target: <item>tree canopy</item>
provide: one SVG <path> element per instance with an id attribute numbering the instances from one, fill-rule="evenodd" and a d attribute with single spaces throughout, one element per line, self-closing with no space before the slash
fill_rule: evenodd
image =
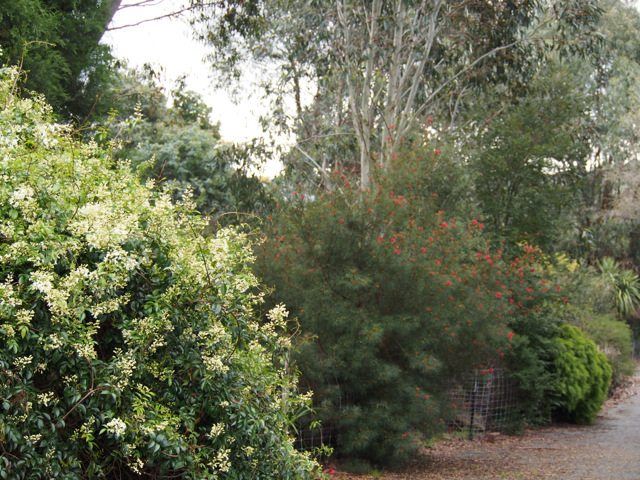
<path id="1" fill-rule="evenodd" d="M 2 62 L 21 66 L 24 73 L 19 83 L 22 92 L 34 91 L 45 96 L 61 119 L 65 121 L 75 117 L 81 121 L 87 116 L 98 99 L 107 87 L 113 60 L 109 47 L 99 42 L 120 1 L 78 0 L 0 0 L 0 46 L 3 50 Z"/>

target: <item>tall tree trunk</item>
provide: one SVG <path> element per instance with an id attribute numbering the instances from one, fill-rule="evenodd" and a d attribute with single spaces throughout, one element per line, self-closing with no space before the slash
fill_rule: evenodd
<path id="1" fill-rule="evenodd" d="M 106 30 L 113 19 L 115 14 L 120 7 L 122 0 L 109 0 L 109 2 L 105 14 L 105 19 L 103 35 Z"/>

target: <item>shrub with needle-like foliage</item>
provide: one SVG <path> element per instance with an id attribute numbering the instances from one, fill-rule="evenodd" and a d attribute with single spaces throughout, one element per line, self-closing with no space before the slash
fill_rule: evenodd
<path id="1" fill-rule="evenodd" d="M 486 372 L 513 357 L 511 351 L 526 343 L 517 338 L 525 319 L 535 319 L 545 302 L 554 301 L 557 289 L 532 266 L 540 252 L 531 247 L 522 248 L 520 258 L 504 259 L 500 245 L 492 245 L 483 234 L 482 222 L 447 214 L 437 185 L 430 181 L 434 162 L 441 152 L 431 151 L 431 158 L 417 158 L 409 154 L 396 158 L 389 167 L 374 167 L 371 190 L 360 189 L 348 171 L 335 171 L 331 176 L 332 190 L 321 193 L 299 188 L 287 194 L 278 214 L 266 226 L 264 242 L 258 250 L 258 270 L 267 284 L 277 286 L 271 298 L 274 303 L 285 302 L 299 320 L 305 341 L 297 350 L 296 358 L 305 382 L 313 389 L 315 406 L 326 432 L 330 431 L 340 454 L 390 466 L 403 465 L 420 445 L 420 438 L 440 431 L 447 418 L 462 413 L 465 406 L 446 403 L 447 382 L 473 368 Z"/>

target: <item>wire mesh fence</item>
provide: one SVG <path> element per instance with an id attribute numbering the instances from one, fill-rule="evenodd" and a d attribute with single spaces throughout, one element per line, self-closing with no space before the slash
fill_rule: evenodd
<path id="1" fill-rule="evenodd" d="M 448 389 L 448 401 L 455 413 L 448 425 L 449 431 L 463 432 L 471 439 L 483 436 L 487 433 L 492 432 L 511 433 L 521 428 L 522 420 L 518 412 L 518 401 L 515 386 L 510 380 L 506 371 L 501 368 L 489 368 L 484 370 L 472 370 L 452 380 Z"/>
<path id="2" fill-rule="evenodd" d="M 448 406 L 453 408 L 453 414 L 450 421 L 444 425 L 445 431 L 458 433 L 472 439 L 481 437 L 490 432 L 512 433 L 522 428 L 522 418 L 519 413 L 517 388 L 510 379 L 506 370 L 501 368 L 488 368 L 484 370 L 471 370 L 457 376 L 448 382 L 446 400 Z M 296 446 L 298 450 L 316 452 L 323 447 L 336 447 L 340 433 L 339 419 L 346 408 L 353 405 L 353 401 L 341 386 L 337 380 L 331 378 L 326 384 L 332 391 L 330 397 L 336 399 L 331 408 L 323 407 L 324 412 L 331 412 L 329 416 L 325 414 L 321 425 L 316 424 L 314 417 L 308 417 L 298 424 Z M 310 386 L 300 385 L 301 392 L 308 390 Z M 339 450 L 332 455 L 332 459 L 339 458 Z M 319 460 L 323 460 L 321 453 Z"/>
<path id="3" fill-rule="evenodd" d="M 317 460 L 321 462 L 325 460 L 324 456 L 324 452 L 321 451 L 322 447 L 335 447 L 338 443 L 338 439 L 340 432 L 338 419 L 346 408 L 353 405 L 353 400 L 336 379 L 328 379 L 326 382 L 326 388 L 331 397 L 336 399 L 335 403 L 329 407 L 325 404 L 322 409 L 327 412 L 331 412 L 330 415 L 324 415 L 322 423 L 315 422 L 315 418 L 311 416 L 298 423 L 297 427 L 298 431 L 295 446 L 300 451 L 306 451 L 315 452 Z M 299 385 L 301 393 L 312 390 L 310 385 Z M 331 455 L 332 459 L 340 458 L 339 451 Z"/>

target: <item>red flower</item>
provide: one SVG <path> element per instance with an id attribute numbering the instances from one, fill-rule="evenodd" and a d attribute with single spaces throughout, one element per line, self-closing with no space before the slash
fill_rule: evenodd
<path id="1" fill-rule="evenodd" d="M 444 222 L 440 225 L 443 227 L 447 227 L 448 226 L 446 222 Z"/>
<path id="2" fill-rule="evenodd" d="M 421 231 L 423 231 L 424 228 L 422 227 L 417 228 Z"/>
<path id="3" fill-rule="evenodd" d="M 433 121 L 431 117 L 430 116 L 427 120 L 429 124 L 430 123 Z"/>
<path id="4" fill-rule="evenodd" d="M 340 223 L 344 223 L 344 219 L 340 219 L 339 221 Z"/>
<path id="5" fill-rule="evenodd" d="M 511 341 L 513 337 L 515 334 L 512 332 L 508 332 L 507 335 L 509 341 Z"/>
<path id="6" fill-rule="evenodd" d="M 496 298 L 501 298 L 501 296 L 502 296 L 500 292 L 497 292 L 495 295 Z"/>
<path id="7" fill-rule="evenodd" d="M 481 222 L 479 225 L 479 228 L 483 229 L 484 227 L 484 226 Z"/>
<path id="8" fill-rule="evenodd" d="M 395 243 L 396 241 L 395 237 L 394 239 L 393 237 L 391 240 L 391 243 Z"/>
<path id="9" fill-rule="evenodd" d="M 419 250 L 424 253 L 425 251 L 426 253 L 426 248 L 424 247 L 423 247 Z"/>
<path id="10" fill-rule="evenodd" d="M 561 290 L 561 286 L 556 286 L 556 291 L 560 291 Z"/>
<path id="11" fill-rule="evenodd" d="M 368 213 L 372 213 L 372 209 L 368 209 L 367 212 Z"/>
<path id="12" fill-rule="evenodd" d="M 297 195 L 297 191 L 295 191 L 294 190 L 293 195 Z"/>
<path id="13" fill-rule="evenodd" d="M 472 224 L 478 224 L 478 221 L 474 219 L 472 220 Z"/>
<path id="14" fill-rule="evenodd" d="M 435 194 L 434 192 L 433 197 L 436 197 L 437 199 L 438 196 L 436 192 Z"/>
<path id="15" fill-rule="evenodd" d="M 478 258 L 479 257 L 482 257 L 484 255 L 481 253 L 477 253 Z"/>
<path id="16" fill-rule="evenodd" d="M 395 250 L 395 254 L 400 254 L 400 251 L 399 250 Z"/>
<path id="17" fill-rule="evenodd" d="M 434 151 L 435 155 L 437 155 L 441 152 L 439 151 L 441 150 L 437 149 Z"/>

